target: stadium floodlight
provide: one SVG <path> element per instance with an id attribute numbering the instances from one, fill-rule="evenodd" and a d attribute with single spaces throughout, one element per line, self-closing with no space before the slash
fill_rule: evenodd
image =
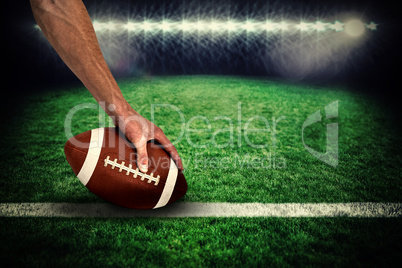
<path id="1" fill-rule="evenodd" d="M 228 32 L 233 32 L 237 30 L 239 27 L 239 23 L 232 20 L 228 20 L 223 26 L 225 30 L 230 31 Z"/>
<path id="2" fill-rule="evenodd" d="M 274 22 L 267 20 L 264 25 L 264 29 L 267 31 L 274 31 L 276 27 L 275 25 L 276 25 Z"/>
<path id="3" fill-rule="evenodd" d="M 337 32 L 343 31 L 344 27 L 344 24 L 339 21 L 336 21 L 332 24 L 328 26 L 331 28 L 331 29 L 336 31 Z"/>
<path id="4" fill-rule="evenodd" d="M 92 22 L 97 34 L 116 32 L 118 35 L 127 32 L 134 33 L 143 31 L 146 32 L 179 32 L 191 34 L 196 32 L 206 34 L 224 34 L 228 32 L 256 32 L 254 33 L 271 32 L 275 33 L 279 31 L 282 33 L 289 32 L 293 33 L 296 30 L 307 33 L 310 32 L 328 32 L 332 31 L 339 32 L 343 31 L 351 37 L 357 37 L 362 35 L 365 30 L 377 31 L 378 24 L 372 22 L 365 24 L 361 21 L 357 19 L 352 19 L 345 23 L 338 21 L 332 23 L 323 21 L 309 22 L 302 21 L 298 23 L 292 23 L 284 21 L 274 21 L 270 20 L 262 21 L 247 20 L 243 21 L 230 19 L 231 20 L 188 20 L 176 21 L 170 20 L 152 21 L 146 19 L 142 21 L 128 21 L 125 23 L 112 21 L 100 22 L 96 20 Z M 38 25 L 34 25 L 34 29 L 40 29 Z"/>
<path id="5" fill-rule="evenodd" d="M 209 27 L 208 22 L 206 22 L 204 21 L 200 20 L 195 23 L 195 27 L 194 27 L 197 31 L 202 32 L 208 31 Z"/>
<path id="6" fill-rule="evenodd" d="M 153 23 L 147 20 L 144 20 L 141 26 L 141 29 L 145 31 L 151 31 L 156 29 L 155 24 L 157 25 L 157 23 Z"/>
<path id="7" fill-rule="evenodd" d="M 256 30 L 255 23 L 251 22 L 253 21 L 247 20 L 241 25 L 241 28 L 247 31 L 247 32 L 251 32 Z"/>
<path id="8" fill-rule="evenodd" d="M 93 22 L 93 26 L 95 30 L 95 31 L 99 32 L 106 31 L 112 31 L 112 32 L 116 30 L 119 25 L 119 24 L 112 21 L 104 22 L 95 21 Z"/>
<path id="9" fill-rule="evenodd" d="M 328 25 L 330 24 L 326 23 L 325 23 L 321 21 L 317 21 L 313 26 L 313 29 L 319 32 L 320 32 L 324 31 L 328 29 Z"/>
<path id="10" fill-rule="evenodd" d="M 188 21 L 185 20 L 181 21 L 181 23 L 179 23 L 177 28 L 182 31 L 184 32 L 191 31 L 193 28 L 193 23 L 192 23 Z"/>
<path id="11" fill-rule="evenodd" d="M 304 22 L 300 22 L 300 23 L 296 25 L 296 29 L 300 30 L 301 31 L 306 31 L 310 30 L 311 26 L 311 24 L 309 23 Z"/>
<path id="12" fill-rule="evenodd" d="M 366 28 L 370 30 L 377 30 L 377 26 L 379 25 L 373 22 L 368 23 L 370 24 L 366 24 Z"/>
<path id="13" fill-rule="evenodd" d="M 165 32 L 169 32 L 173 30 L 177 24 L 178 23 L 173 23 L 166 20 L 163 20 L 162 22 L 157 25 L 157 28 Z"/>
<path id="14" fill-rule="evenodd" d="M 283 21 L 279 23 L 277 23 L 277 28 L 282 31 L 290 30 L 289 29 L 290 24 L 287 23 Z"/>
<path id="15" fill-rule="evenodd" d="M 93 24 L 92 22 L 94 28 L 96 32 L 100 32 L 100 31 L 104 30 L 103 23 L 99 22 L 95 20 L 94 22 L 93 20 Z"/>
<path id="16" fill-rule="evenodd" d="M 220 31 L 224 30 L 225 27 L 223 27 L 224 25 L 224 23 L 221 23 L 217 21 L 211 21 L 209 24 L 209 29 L 212 31 Z"/>
<path id="17" fill-rule="evenodd" d="M 123 25 L 123 29 L 129 32 L 132 32 L 137 31 L 141 28 L 140 27 L 139 23 L 135 23 L 130 21 L 128 22 L 127 23 Z"/>

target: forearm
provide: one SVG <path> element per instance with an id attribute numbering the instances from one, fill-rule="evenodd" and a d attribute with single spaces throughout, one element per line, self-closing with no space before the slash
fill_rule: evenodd
<path id="1" fill-rule="evenodd" d="M 40 28 L 55 50 L 66 64 L 81 81 L 99 103 L 105 103 L 104 109 L 110 116 L 121 116 L 117 112 L 132 110 L 130 106 L 125 100 L 104 59 L 98 43 L 92 23 L 84 5 L 81 0 L 30 0 L 34 16 Z M 114 104 L 117 110 L 112 110 L 108 109 L 110 104 Z"/>
<path id="2" fill-rule="evenodd" d="M 120 128 L 125 135 L 134 145 L 137 151 L 137 164 L 142 172 L 147 172 L 148 168 L 147 142 L 151 140 L 157 140 L 172 157 L 178 166 L 179 169 L 183 169 L 181 160 L 176 149 L 164 134 L 162 130 L 146 119 L 141 116 L 126 102 L 104 59 L 97 40 L 93 26 L 85 7 L 81 0 L 30 0 L 34 16 L 39 26 L 51 44 L 62 59 L 67 65 L 83 83 L 102 107 Z"/>

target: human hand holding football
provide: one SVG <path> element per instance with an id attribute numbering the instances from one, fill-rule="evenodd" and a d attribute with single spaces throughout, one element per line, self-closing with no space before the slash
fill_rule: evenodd
<path id="1" fill-rule="evenodd" d="M 148 168 L 148 160 L 147 143 L 152 140 L 156 140 L 166 152 L 167 151 L 176 164 L 179 170 L 183 170 L 183 166 L 182 161 L 175 147 L 165 135 L 161 128 L 158 127 L 153 123 L 143 117 L 130 107 L 121 109 L 122 106 L 117 107 L 112 104 L 109 109 L 116 116 L 111 116 L 114 121 L 115 125 L 119 127 L 120 131 L 127 137 L 127 139 L 133 143 L 137 150 L 139 169 L 144 172 L 147 172 Z"/>

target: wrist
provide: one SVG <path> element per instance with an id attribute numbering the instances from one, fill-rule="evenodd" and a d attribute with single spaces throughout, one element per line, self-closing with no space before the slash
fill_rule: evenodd
<path id="1" fill-rule="evenodd" d="M 110 116 L 116 126 L 122 125 L 124 121 L 131 116 L 135 115 L 139 115 L 138 114 L 130 105 L 127 101 L 124 100 L 112 103 L 105 103 L 104 111 Z"/>

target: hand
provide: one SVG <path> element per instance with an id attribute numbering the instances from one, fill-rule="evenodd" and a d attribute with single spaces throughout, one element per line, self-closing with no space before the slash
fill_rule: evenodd
<path id="1" fill-rule="evenodd" d="M 124 114 L 115 119 L 115 123 L 128 139 L 133 143 L 137 150 L 137 155 L 138 159 L 137 162 L 140 170 L 145 173 L 148 171 L 148 163 L 147 142 L 151 140 L 155 140 L 169 153 L 171 157 L 175 162 L 179 170 L 183 170 L 182 161 L 175 147 L 174 146 L 165 135 L 161 129 L 151 122 L 140 115 L 136 112 L 131 109 L 129 111 L 125 111 Z"/>

